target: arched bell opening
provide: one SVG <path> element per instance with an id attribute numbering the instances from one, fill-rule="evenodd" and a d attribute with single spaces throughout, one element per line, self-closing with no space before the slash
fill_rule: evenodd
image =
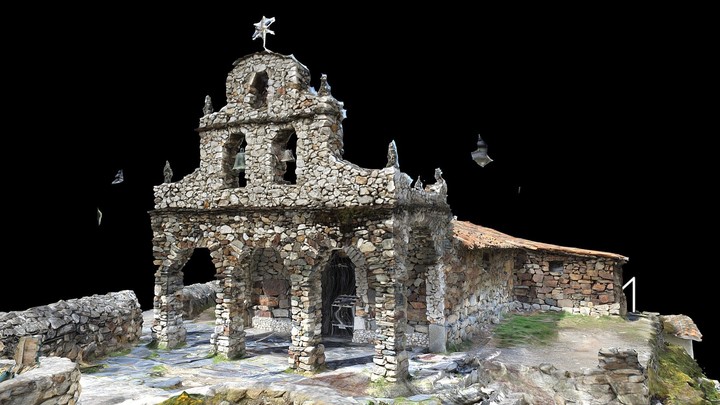
<path id="1" fill-rule="evenodd" d="M 280 184 L 297 184 L 297 179 L 296 170 L 297 166 L 295 157 L 297 152 L 297 135 L 295 131 L 291 129 L 279 132 L 273 143 L 273 152 L 275 159 L 275 181 Z"/>
<path id="2" fill-rule="evenodd" d="M 242 133 L 232 133 L 225 145 L 225 157 L 224 167 L 226 175 L 226 186 L 229 188 L 246 187 L 247 183 L 245 175 L 246 168 L 245 149 L 246 144 L 245 137 Z"/>

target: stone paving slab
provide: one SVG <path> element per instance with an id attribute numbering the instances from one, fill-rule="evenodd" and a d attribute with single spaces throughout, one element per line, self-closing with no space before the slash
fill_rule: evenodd
<path id="1" fill-rule="evenodd" d="M 271 389 L 304 392 L 309 396 L 328 403 L 366 403 L 314 383 L 313 378 L 288 371 L 287 350 L 290 343 L 289 337 L 276 336 L 266 331 L 247 329 L 247 358 L 231 361 L 210 358 L 211 348 L 209 338 L 214 326 L 211 322 L 186 321 L 187 343 L 184 347 L 172 350 L 154 350 L 147 347 L 150 340 L 150 326 L 152 322 L 152 311 L 145 311 L 144 315 L 144 327 L 140 343 L 125 355 L 107 358 L 97 364 L 102 367 L 96 371 L 83 373 L 81 380 L 82 392 L 79 403 L 83 405 L 136 404 L 155 404 L 183 392 L 206 394 L 212 387 L 222 383 L 248 388 L 266 387 Z M 374 351 L 372 345 L 357 345 L 348 341 L 340 342 L 329 339 L 326 353 L 329 372 L 320 373 L 330 375 L 337 369 L 369 375 Z"/>

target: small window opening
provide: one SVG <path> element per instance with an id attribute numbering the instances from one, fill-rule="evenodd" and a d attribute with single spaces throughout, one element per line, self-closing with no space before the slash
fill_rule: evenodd
<path id="1" fill-rule="evenodd" d="M 260 108 L 267 105 L 268 87 L 268 83 L 269 79 L 266 71 L 262 71 L 255 73 L 253 80 L 249 89 L 250 93 L 254 95 L 254 98 L 251 105 L 255 108 Z"/>
<path id="2" fill-rule="evenodd" d="M 550 261 L 549 264 L 549 271 L 553 273 L 563 273 L 564 271 L 564 263 L 561 261 Z"/>

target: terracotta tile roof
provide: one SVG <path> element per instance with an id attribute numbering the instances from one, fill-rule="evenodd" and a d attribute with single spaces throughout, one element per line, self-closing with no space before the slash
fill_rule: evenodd
<path id="1" fill-rule="evenodd" d="M 671 334 L 679 338 L 686 339 L 690 339 L 696 341 L 702 341 L 702 335 L 696 325 L 690 317 L 680 314 L 682 315 L 664 315 L 659 317 L 662 320 L 665 333 Z"/>
<path id="2" fill-rule="evenodd" d="M 536 251 L 546 251 L 551 253 L 566 254 L 580 256 L 600 257 L 611 258 L 626 262 L 630 259 L 628 257 L 613 253 L 561 246 L 518 238 L 502 233 L 493 229 L 474 224 L 466 221 L 452 220 L 453 226 L 454 237 L 470 249 L 477 248 L 517 248 Z"/>

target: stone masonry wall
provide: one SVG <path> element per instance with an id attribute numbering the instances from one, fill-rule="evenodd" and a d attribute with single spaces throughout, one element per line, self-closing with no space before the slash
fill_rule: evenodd
<path id="1" fill-rule="evenodd" d="M 7 405 L 44 405 L 51 404 L 55 405 L 76 404 L 81 392 L 80 380 L 81 374 L 77 364 L 66 358 L 56 357 L 40 357 L 38 366 L 25 372 L 18 374 L 13 378 L 0 383 L 0 404 Z M 15 364 L 14 361 L 0 360 L 0 365 Z"/>
<path id="2" fill-rule="evenodd" d="M 194 319 L 202 312 L 215 305 L 216 292 L 219 287 L 218 281 L 212 281 L 205 283 L 199 283 L 186 286 L 178 293 L 178 298 L 182 304 L 182 310 L 184 319 Z"/>
<path id="3" fill-rule="evenodd" d="M 446 205 L 447 186 L 438 173 L 434 185 L 410 187 L 413 179 L 399 170 L 396 157 L 383 169 L 366 169 L 344 160 L 342 121 L 345 115 L 343 104 L 322 88 L 319 92 L 310 87 L 308 69 L 292 57 L 271 53 L 259 53 L 237 60 L 227 79 L 227 104 L 217 112 L 209 112 L 200 119 L 200 167 L 180 181 L 155 186 L 155 208 L 186 208 L 203 209 L 230 206 L 336 208 L 352 206 L 394 206 L 399 200 L 410 204 L 427 203 Z M 288 167 L 280 158 L 292 133 L 296 136 L 296 184 L 289 184 L 281 178 Z M 235 156 L 241 145 L 245 152 L 246 169 L 242 172 L 232 171 Z M 256 103 L 258 78 L 263 77 L 265 102 Z M 246 180 L 244 187 L 239 187 L 238 175 Z"/>
<path id="4" fill-rule="evenodd" d="M 527 252 L 525 261 L 520 268 L 516 270 L 514 292 L 517 298 L 523 305 L 540 309 L 561 309 L 571 313 L 587 315 L 624 315 L 626 311 L 625 297 L 622 291 L 622 266 L 616 259 L 597 257 L 585 257 L 537 252 Z M 551 262 L 563 263 L 561 271 L 551 271 Z"/>
<path id="5" fill-rule="evenodd" d="M 250 271 L 252 287 L 251 292 L 251 314 L 256 318 L 268 318 L 290 320 L 289 281 L 289 275 L 278 252 L 272 249 L 263 249 L 256 252 Z M 258 325 L 266 324 L 258 319 Z"/>
<path id="6" fill-rule="evenodd" d="M 125 290 L 104 295 L 96 295 L 54 303 L 46 306 L 35 307 L 22 311 L 0 313 L 0 334 L 4 347 L 0 357 L 12 358 L 20 337 L 30 335 L 41 337 L 41 355 L 67 357 L 74 360 L 81 356 L 85 360 L 103 356 L 125 348 L 139 341 L 142 330 L 142 311 L 133 291 Z"/>
<path id="7" fill-rule="evenodd" d="M 448 344 L 457 344 L 464 340 L 470 339 L 485 325 L 499 322 L 502 313 L 514 308 L 513 285 L 513 275 L 514 251 L 510 250 L 486 249 L 474 249 L 470 250 L 460 247 L 458 260 L 450 264 L 446 269 L 446 278 L 447 288 L 445 296 L 445 310 L 447 322 Z"/>
<path id="8" fill-rule="evenodd" d="M 429 322 L 427 311 L 428 297 L 427 298 L 428 290 L 428 267 L 432 265 L 435 259 L 433 250 L 421 249 L 429 243 L 425 234 L 415 235 L 413 246 L 408 249 L 408 259 L 406 265 L 407 273 L 407 277 L 404 283 L 407 303 L 407 308 L 406 312 L 407 320 L 406 334 L 408 338 L 408 343 L 416 346 L 421 345 L 427 346 Z"/>

